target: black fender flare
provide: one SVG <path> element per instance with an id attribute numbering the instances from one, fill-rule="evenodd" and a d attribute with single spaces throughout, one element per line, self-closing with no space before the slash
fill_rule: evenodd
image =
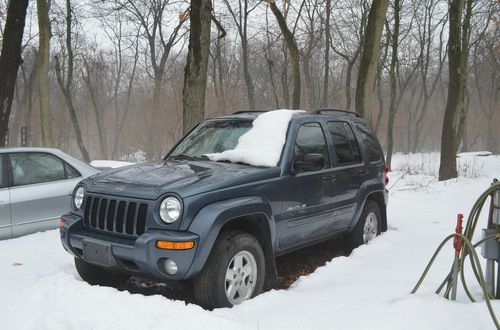
<path id="1" fill-rule="evenodd" d="M 363 183 L 360 188 L 357 195 L 356 200 L 357 207 L 355 213 L 351 222 L 349 226 L 348 233 L 354 229 L 358 222 L 367 200 L 369 196 L 375 193 L 381 193 L 384 197 L 383 202 L 386 207 L 388 202 L 387 191 L 383 183 L 374 180 L 370 180 Z M 383 226 L 382 231 L 387 230 L 387 218 L 385 209 L 381 209 L 382 214 L 384 218 L 385 225 Z"/>
<path id="2" fill-rule="evenodd" d="M 221 230 L 225 224 L 234 219 L 252 215 L 259 215 L 264 216 L 268 223 L 271 245 L 263 247 L 267 259 L 272 259 L 272 265 L 274 265 L 274 248 L 276 241 L 276 227 L 270 204 L 265 199 L 259 196 L 248 196 L 220 201 L 207 205 L 199 211 L 189 226 L 188 231 L 199 236 L 199 241 L 193 262 L 184 279 L 189 279 L 195 277 L 203 268 L 210 254 L 214 244 Z M 266 264 L 269 265 L 270 260 L 266 260 Z M 274 274 L 276 274 L 276 268 L 274 267 Z"/>

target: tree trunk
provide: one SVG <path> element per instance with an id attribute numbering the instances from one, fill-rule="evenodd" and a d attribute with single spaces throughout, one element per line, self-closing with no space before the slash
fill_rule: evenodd
<path id="1" fill-rule="evenodd" d="M 67 89 L 64 85 L 59 58 L 56 55 L 55 60 L 55 66 L 57 79 L 65 100 L 66 105 L 75 133 L 77 145 L 81 153 L 84 160 L 88 163 L 90 162 L 90 156 L 83 142 L 81 130 L 75 108 L 72 100 L 71 91 Z"/>
<path id="2" fill-rule="evenodd" d="M 244 78 L 247 89 L 247 93 L 248 103 L 249 109 L 253 110 L 256 106 L 255 101 L 255 89 L 251 75 L 249 69 L 248 42 L 246 39 L 242 41 L 242 54 L 243 68 Z"/>
<path id="3" fill-rule="evenodd" d="M 55 56 L 55 68 L 57 81 L 65 99 L 66 107 L 69 113 L 70 117 L 75 133 L 76 142 L 84 160 L 88 163 L 90 162 L 90 156 L 86 147 L 83 141 L 81 129 L 73 102 L 72 97 L 73 76 L 74 70 L 74 55 L 72 45 L 72 15 L 71 0 L 66 0 L 66 45 L 68 57 L 67 70 L 65 83 L 63 79 L 59 57 Z"/>
<path id="4" fill-rule="evenodd" d="M 123 129 L 130 107 L 130 103 L 132 94 L 133 84 L 135 80 L 137 65 L 139 57 L 138 44 L 136 44 L 135 52 L 134 57 L 134 62 L 131 74 L 128 82 L 126 99 L 123 116 L 122 116 L 120 121 L 118 127 L 113 147 L 112 156 L 114 160 L 117 156 L 120 139 Z"/>
<path id="5" fill-rule="evenodd" d="M 51 147 L 53 143 L 51 114 L 49 100 L 49 80 L 50 48 L 51 30 L 49 16 L 49 0 L 37 0 L 38 23 L 39 29 L 39 50 L 38 71 L 37 75 L 38 81 L 38 87 L 40 107 L 40 117 L 42 145 L 45 147 Z"/>
<path id="6" fill-rule="evenodd" d="M 326 12 L 325 25 L 325 43 L 324 66 L 324 73 L 323 90 L 323 94 L 322 105 L 324 108 L 328 108 L 329 74 L 329 58 L 331 34 L 330 28 L 331 6 L 331 0 L 325 0 L 326 9 L 325 7 Z"/>
<path id="7" fill-rule="evenodd" d="M 33 141 L 31 131 L 32 133 L 32 122 L 33 104 L 33 100 L 34 88 L 36 79 L 38 58 L 38 53 L 35 49 L 34 57 L 35 56 L 28 83 L 27 100 L 26 107 L 27 105 L 25 120 L 25 126 L 27 127 L 28 137 L 28 145 L 32 145 Z"/>
<path id="8" fill-rule="evenodd" d="M 314 96 L 313 79 L 311 73 L 311 60 L 312 54 L 311 56 L 312 49 L 308 49 L 305 54 L 304 53 L 302 57 L 303 59 L 303 67 L 304 79 L 306 95 L 307 106 L 308 110 L 313 110 L 314 106 Z"/>
<path id="9" fill-rule="evenodd" d="M 211 14 L 212 8 L 211 0 L 191 0 L 191 14 L 190 18 L 191 22 L 187 59 L 184 76 L 183 99 L 183 132 L 187 133 L 204 118 L 205 97 L 207 76 L 208 62 L 210 47 Z"/>
<path id="10" fill-rule="evenodd" d="M 464 8 L 464 0 L 452 0 L 449 4 L 449 33 L 448 50 L 449 74 L 448 95 L 443 124 L 441 142 L 441 153 L 439 173 L 439 180 L 442 181 L 457 177 L 457 168 L 456 155 L 460 138 L 459 133 L 459 122 L 464 110 L 465 89 L 467 69 L 467 63 L 469 47 L 470 18 L 472 10 L 472 0 L 467 0 L 467 8 L 463 24 L 462 21 L 462 12 Z"/>
<path id="11" fill-rule="evenodd" d="M 370 10 L 364 37 L 363 47 L 358 75 L 356 90 L 356 111 L 370 121 L 371 115 L 371 109 L 373 97 L 373 91 L 379 59 L 380 42 L 384 25 L 384 22 L 388 6 L 388 0 L 373 0 Z"/>
<path id="12" fill-rule="evenodd" d="M 391 164 L 393 152 L 393 143 L 394 145 L 393 136 L 394 122 L 395 116 L 397 109 L 397 100 L 396 102 L 397 94 L 396 69 L 398 64 L 398 51 L 399 39 L 400 17 L 400 0 L 395 0 L 394 3 L 394 28 L 392 34 L 392 52 L 389 76 L 390 74 L 390 101 L 389 114 L 387 136 L 387 153 L 386 162 L 390 169 L 391 168 Z"/>
<path id="13" fill-rule="evenodd" d="M 3 77 L 0 81 L 0 147 L 5 146 L 5 140 L 8 130 L 9 119 L 14 95 L 15 85 L 18 69 L 22 62 L 22 51 L 21 47 L 28 4 L 29 0 L 10 0 L 8 4 L 7 15 L 3 36 L 0 58 L 0 77 Z"/>
<path id="14" fill-rule="evenodd" d="M 352 101 L 351 92 L 352 71 L 354 66 L 357 60 L 353 60 L 348 62 L 346 71 L 345 90 L 346 104 L 345 106 L 346 110 L 350 110 Z"/>
<path id="15" fill-rule="evenodd" d="M 274 0 L 268 0 L 268 3 L 276 19 L 282 33 L 288 50 L 290 55 L 293 86 L 292 99 L 292 109 L 300 109 L 301 87 L 300 69 L 299 58 L 299 53 L 297 45 L 294 37 L 292 33 L 286 24 L 286 20 L 280 11 L 277 7 Z"/>
<path id="16" fill-rule="evenodd" d="M 91 101 L 96 121 L 97 128 L 98 132 L 100 151 L 100 156 L 103 159 L 107 159 L 108 155 L 107 144 L 106 130 L 104 122 L 103 114 L 103 110 L 100 106 L 97 97 L 96 92 L 96 88 L 93 86 L 91 73 L 93 69 L 90 66 L 84 58 L 85 73 L 83 74 L 83 78 L 87 87 Z"/>
<path id="17" fill-rule="evenodd" d="M 379 107 L 379 109 L 375 123 L 375 132 L 378 133 L 379 131 L 382 119 L 385 109 L 383 94 L 382 87 L 382 81 L 383 83 L 382 75 L 383 67 L 387 59 L 391 35 L 388 21 L 385 19 L 386 31 L 387 29 L 385 44 L 383 54 L 380 65 L 378 66 L 377 73 L 376 82 L 377 92 L 377 96 Z"/>

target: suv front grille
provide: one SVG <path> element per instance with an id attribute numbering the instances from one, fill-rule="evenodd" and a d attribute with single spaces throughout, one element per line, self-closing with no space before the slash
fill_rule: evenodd
<path id="1" fill-rule="evenodd" d="M 133 236 L 137 236 L 141 235 L 145 232 L 145 228 L 148 206 L 146 203 L 139 203 L 132 201 L 119 200 L 111 198 L 96 196 L 87 196 L 84 211 L 84 225 L 89 228 L 114 233 Z"/>

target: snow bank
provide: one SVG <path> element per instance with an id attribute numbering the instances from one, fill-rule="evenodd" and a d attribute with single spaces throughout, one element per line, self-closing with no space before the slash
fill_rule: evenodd
<path id="1" fill-rule="evenodd" d="M 260 115 L 253 121 L 252 128 L 247 132 L 241 136 L 235 149 L 231 150 L 227 150 L 221 153 L 209 154 L 206 156 L 215 161 L 220 161 L 225 160 L 235 163 L 239 162 L 249 164 L 255 166 L 261 166 L 272 167 L 277 166 L 286 140 L 286 135 L 289 123 L 294 113 L 303 112 L 299 110 L 283 110 L 268 111 Z"/>

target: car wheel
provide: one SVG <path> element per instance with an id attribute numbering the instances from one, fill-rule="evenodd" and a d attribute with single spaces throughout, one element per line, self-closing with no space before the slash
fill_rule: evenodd
<path id="1" fill-rule="evenodd" d="M 78 273 L 82 279 L 92 285 L 111 286 L 118 286 L 124 284 L 130 277 L 129 275 L 122 273 L 106 269 L 86 262 L 82 259 L 78 258 L 74 258 L 75 264 Z"/>
<path id="2" fill-rule="evenodd" d="M 351 248 L 355 248 L 359 246 L 367 243 L 372 240 L 381 233 L 382 218 L 380 210 L 378 205 L 375 201 L 367 200 L 365 206 L 358 222 L 356 226 L 353 230 L 348 236 L 348 242 Z"/>
<path id="3" fill-rule="evenodd" d="M 194 280 L 194 294 L 196 302 L 201 306 L 208 309 L 223 307 L 231 307 L 256 296 L 262 291 L 265 273 L 265 258 L 261 245 L 255 237 L 247 233 L 239 231 L 227 231 L 220 234 L 202 271 L 198 277 Z"/>

